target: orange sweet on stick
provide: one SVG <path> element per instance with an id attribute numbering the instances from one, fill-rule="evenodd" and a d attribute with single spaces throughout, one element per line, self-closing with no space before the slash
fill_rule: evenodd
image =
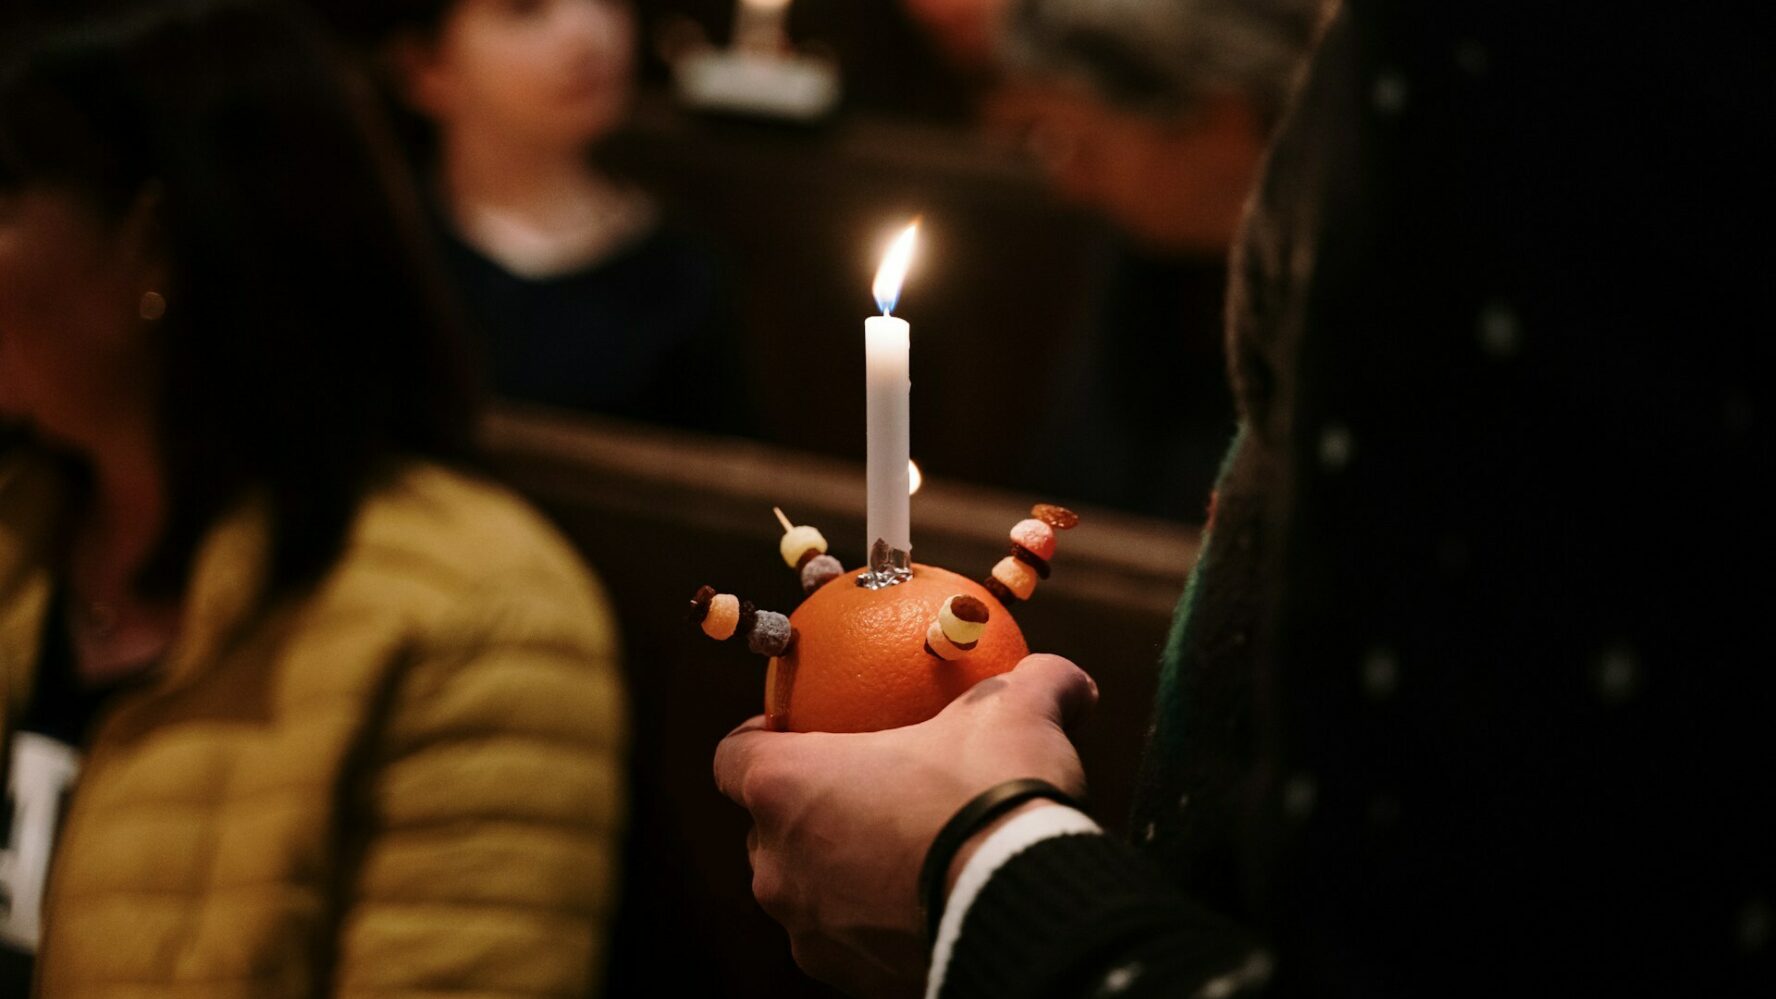
<path id="1" fill-rule="evenodd" d="M 856 585 L 858 570 L 841 574 L 812 593 L 789 617 L 799 638 L 788 654 L 772 659 L 767 673 L 765 701 L 768 727 L 779 731 L 861 732 L 894 728 L 927 720 L 980 680 L 1011 670 L 1029 652 L 1021 630 L 1002 604 L 979 583 L 944 569 L 915 563 L 910 580 L 875 591 Z M 927 632 L 946 600 L 958 595 L 973 596 L 988 607 L 988 620 L 976 646 L 963 658 L 948 662 L 925 650 Z"/>

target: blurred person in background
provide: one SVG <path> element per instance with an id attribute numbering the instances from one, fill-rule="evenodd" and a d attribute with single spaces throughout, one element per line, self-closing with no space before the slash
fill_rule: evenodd
<path id="1" fill-rule="evenodd" d="M 750 426 L 729 306 L 714 257 L 663 217 L 661 207 L 639 189 L 601 166 L 595 151 L 628 114 L 636 70 L 635 18 L 627 0 L 401 0 L 386 4 L 331 6 L 344 31 L 365 41 L 398 108 L 409 114 L 410 151 L 441 228 L 446 262 L 473 327 L 492 390 L 500 396 L 707 431 L 742 433 Z"/>
<path id="2" fill-rule="evenodd" d="M 520 500 L 472 471 L 473 392 L 398 163 L 319 35 L 302 15 L 270 0 L 113 0 L 30 14 L 9 6 L 0 25 L 0 692 L 10 808 L 0 842 L 0 994 L 278 996 L 422 994 L 583 995 L 596 983 L 615 889 L 625 734 L 614 625 L 599 587 L 565 542 Z"/>
<path id="3" fill-rule="evenodd" d="M 1049 420 L 1028 460 L 1028 484 L 1044 491 L 1176 519 L 1202 521 L 1214 476 L 1235 426 L 1222 334 L 1227 275 L 1225 263 L 1248 192 L 1321 15 L 1322 0 L 903 0 L 953 57 L 994 77 L 984 112 L 989 129 L 1023 138 L 1062 197 L 1102 213 L 1119 231 L 1102 253 L 1101 282 L 1089 324 L 1070 336 Z"/>
<path id="4" fill-rule="evenodd" d="M 1762 134 L 1776 116 L 1763 5 L 1709 5 L 1674 21 L 1627 16 L 1611 5 L 1352 3 L 1333 16 L 1270 152 L 1234 257 L 1228 332 L 1240 427 L 1166 652 L 1128 842 L 1106 834 L 1070 803 L 1086 779 L 1067 734 L 1097 698 L 1091 679 L 1064 658 L 1035 655 L 918 726 L 860 735 L 773 733 L 756 718 L 723 741 L 714 760 L 718 787 L 751 812 L 753 889 L 808 971 L 858 994 L 1019 997 L 1771 996 L 1776 993 L 1776 811 L 1767 799 L 1776 746 L 1776 674 L 1766 665 L 1772 493 L 1767 188 L 1776 160 Z"/>

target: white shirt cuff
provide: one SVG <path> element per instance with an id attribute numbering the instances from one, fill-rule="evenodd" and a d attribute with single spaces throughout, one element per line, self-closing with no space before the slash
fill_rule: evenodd
<path id="1" fill-rule="evenodd" d="M 1012 819 L 991 834 L 965 864 L 947 901 L 934 946 L 926 994 L 927 999 L 934 999 L 941 991 L 950 958 L 968 909 L 994 873 L 1019 853 L 1044 840 L 1070 834 L 1102 834 L 1102 828 L 1083 813 L 1058 803 L 1049 803 L 1046 807 L 1034 809 Z"/>

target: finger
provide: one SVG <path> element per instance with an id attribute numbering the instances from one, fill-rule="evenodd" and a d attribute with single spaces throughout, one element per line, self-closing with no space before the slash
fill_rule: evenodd
<path id="1" fill-rule="evenodd" d="M 765 729 L 763 716 L 758 716 L 738 727 L 719 743 L 714 756 L 713 771 L 716 785 L 723 794 L 744 807 L 748 806 L 742 794 L 746 775 L 753 765 L 759 752 L 773 740 L 791 737 L 784 733 L 774 733 Z"/>
<path id="2" fill-rule="evenodd" d="M 1009 683 L 1005 693 L 1006 706 L 1014 710 L 1021 709 L 1046 716 L 1064 731 L 1070 731 L 1085 719 L 1098 702 L 1099 690 L 1094 680 L 1074 663 L 1063 657 L 1050 654 L 1033 654 L 1023 659 L 1008 676 Z"/>

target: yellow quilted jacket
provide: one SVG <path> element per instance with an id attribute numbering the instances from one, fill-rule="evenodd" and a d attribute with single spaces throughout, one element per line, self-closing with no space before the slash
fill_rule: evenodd
<path id="1" fill-rule="evenodd" d="M 267 606 L 257 598 L 269 540 L 262 505 L 247 503 L 217 526 L 198 550 L 180 633 L 154 681 L 109 703 L 94 727 L 50 870 L 37 968 L 38 994 L 58 997 L 585 996 L 597 982 L 614 904 L 623 800 L 624 717 L 613 625 L 603 595 L 566 543 L 527 507 L 499 488 L 432 465 L 415 464 L 364 503 L 340 560 L 314 591 Z M 43 556 L 59 501 L 55 483 L 16 452 L 0 463 L 0 706 L 9 729 L 28 695 L 54 581 Z"/>

